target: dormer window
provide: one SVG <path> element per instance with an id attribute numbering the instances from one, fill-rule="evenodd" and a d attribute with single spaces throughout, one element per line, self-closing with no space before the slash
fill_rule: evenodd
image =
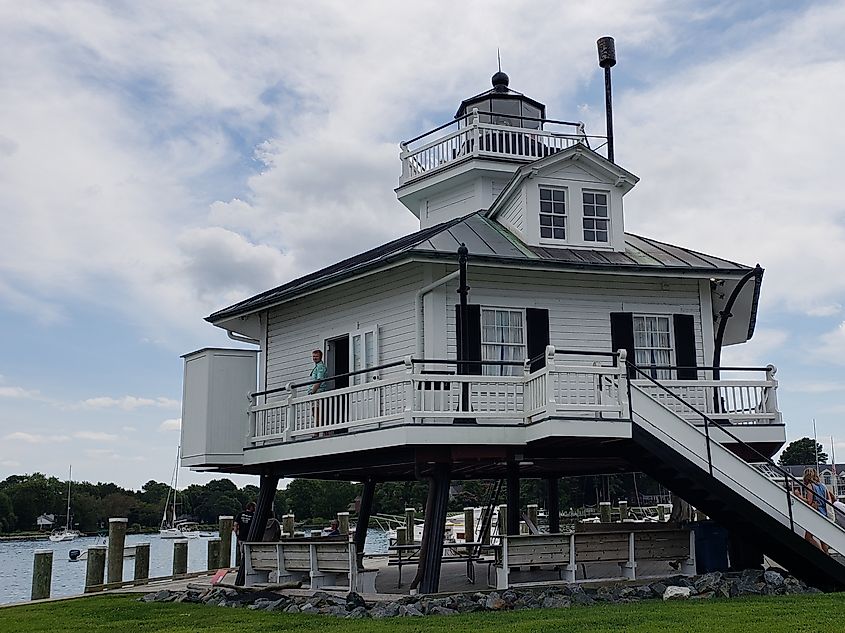
<path id="1" fill-rule="evenodd" d="M 566 190 L 558 188 L 539 187 L 540 209 L 539 215 L 540 225 L 540 238 L 545 239 L 566 240 Z"/>
<path id="2" fill-rule="evenodd" d="M 608 194 L 604 192 L 586 190 L 582 192 L 583 198 L 583 229 L 584 241 L 589 242 L 594 242 L 609 243 L 609 221 Z"/>

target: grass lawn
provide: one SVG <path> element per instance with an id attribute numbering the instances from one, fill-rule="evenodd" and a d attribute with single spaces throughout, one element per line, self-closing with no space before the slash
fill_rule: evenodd
<path id="1" fill-rule="evenodd" d="M 602 605 L 572 608 L 376 620 L 344 620 L 329 616 L 274 613 L 190 604 L 138 603 L 133 596 L 103 596 L 0 609 L 0 631 L 7 633 L 103 632 L 119 631 L 123 633 L 168 632 L 173 633 L 205 632 L 228 633 L 252 629 L 259 633 L 278 631 L 355 633 L 359 631 L 394 633 L 426 631 L 465 632 L 494 630 L 498 632 L 547 633 L 554 631 L 579 632 L 718 632 L 792 633 L 811 632 L 837 633 L 845 630 L 845 594 L 808 595 L 662 603 L 658 601 L 621 605 Z"/>

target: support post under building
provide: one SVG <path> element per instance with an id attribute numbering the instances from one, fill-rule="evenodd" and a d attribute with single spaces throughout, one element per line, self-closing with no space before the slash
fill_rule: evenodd
<path id="1" fill-rule="evenodd" d="M 507 465 L 507 518 L 506 535 L 518 535 L 520 530 L 520 516 L 519 466 L 517 461 L 509 461 Z"/>
<path id="2" fill-rule="evenodd" d="M 376 482 L 372 480 L 366 480 L 363 485 L 357 521 L 354 534 L 354 541 L 356 552 L 358 568 L 362 568 L 363 564 L 364 547 L 369 520 L 371 515 L 375 488 Z"/>

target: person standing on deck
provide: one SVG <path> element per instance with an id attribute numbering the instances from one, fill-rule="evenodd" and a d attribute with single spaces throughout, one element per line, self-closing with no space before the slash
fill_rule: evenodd
<path id="1" fill-rule="evenodd" d="M 310 374 L 311 381 L 321 381 L 315 382 L 310 386 L 309 394 L 314 395 L 328 390 L 329 381 L 324 379 L 327 377 L 327 368 L 323 361 L 323 355 L 322 350 L 316 349 L 312 352 L 312 359 L 314 366 Z M 320 422 L 320 406 L 317 401 L 312 404 L 312 415 L 314 419 L 314 423 L 319 426 Z"/>

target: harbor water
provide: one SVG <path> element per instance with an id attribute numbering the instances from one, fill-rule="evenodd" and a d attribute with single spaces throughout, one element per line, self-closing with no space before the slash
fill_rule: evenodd
<path id="1" fill-rule="evenodd" d="M 69 561 L 69 552 L 73 549 L 84 551 L 92 545 L 103 544 L 103 539 L 95 537 L 82 537 L 71 541 L 55 543 L 48 540 L 0 541 L 0 604 L 28 601 L 31 595 L 34 552 L 40 549 L 49 549 L 53 551 L 51 598 L 83 594 L 87 561 Z M 127 547 L 142 542 L 150 542 L 150 577 L 164 576 L 172 574 L 173 540 L 162 539 L 156 534 L 142 535 L 127 535 L 126 540 Z M 188 572 L 202 571 L 207 568 L 208 538 L 188 539 Z M 388 534 L 382 530 L 369 529 L 365 545 L 365 554 L 387 553 Z M 127 558 L 124 562 L 124 580 L 131 580 L 134 575 L 134 558 Z M 234 563 L 234 546 L 231 559 Z"/>

